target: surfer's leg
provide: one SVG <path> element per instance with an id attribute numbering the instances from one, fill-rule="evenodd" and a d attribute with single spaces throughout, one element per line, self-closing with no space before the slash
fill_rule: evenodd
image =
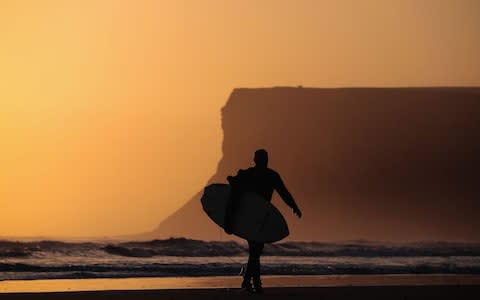
<path id="1" fill-rule="evenodd" d="M 251 282 L 255 265 L 254 266 L 255 256 L 255 243 L 251 241 L 248 241 L 249 249 L 249 257 L 247 266 L 242 284 L 242 288 L 248 289 L 246 290 L 252 293 L 253 289 Z"/>
<path id="2" fill-rule="evenodd" d="M 248 241 L 249 249 L 249 257 L 247 267 L 244 278 L 246 282 L 247 281 L 250 281 L 252 278 L 255 267 L 256 253 L 256 243 L 253 241 Z"/>
<path id="3" fill-rule="evenodd" d="M 254 287 L 255 287 L 256 292 L 261 293 L 263 292 L 263 290 L 260 276 L 261 272 L 260 265 L 260 257 L 263 251 L 264 245 L 264 243 L 256 242 L 255 241 L 253 248 L 254 248 L 253 269 L 252 274 Z"/>

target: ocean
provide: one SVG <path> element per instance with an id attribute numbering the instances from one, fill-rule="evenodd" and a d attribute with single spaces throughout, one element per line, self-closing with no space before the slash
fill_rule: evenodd
<path id="1" fill-rule="evenodd" d="M 204 241 L 181 238 L 146 241 L 83 241 L 79 242 L 46 240 L 42 241 L 24 241 L 0 240 L 0 280 L 51 279 L 111 278 L 229 276 L 239 275 L 243 272 L 248 256 L 247 245 L 231 241 Z M 266 245 L 262 259 L 262 275 L 344 275 L 407 274 L 480 274 L 480 244 L 440 242 L 427 242 L 396 244 L 360 241 L 337 243 L 309 242 L 283 242 Z"/>

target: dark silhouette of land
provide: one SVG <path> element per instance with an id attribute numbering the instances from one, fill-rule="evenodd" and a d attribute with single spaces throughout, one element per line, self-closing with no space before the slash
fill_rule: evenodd
<path id="1" fill-rule="evenodd" d="M 292 240 L 341 240 L 358 239 L 381 240 L 455 240 L 480 241 L 480 187 L 478 183 L 480 162 L 480 88 L 355 88 L 333 89 L 298 88 L 261 88 L 257 89 L 237 89 L 233 91 L 221 113 L 224 136 L 223 153 L 217 171 L 207 182 L 225 182 L 225 178 L 241 166 L 249 165 L 252 151 L 259 148 L 266 148 L 273 154 L 270 165 L 280 173 L 304 211 L 309 212 L 301 221 L 295 218 L 287 208 L 274 198 L 273 203 L 284 213 L 290 228 Z M 187 204 L 161 223 L 155 231 L 137 236 L 144 239 L 180 236 L 210 240 L 219 239 L 219 229 L 202 211 L 199 192 Z"/>

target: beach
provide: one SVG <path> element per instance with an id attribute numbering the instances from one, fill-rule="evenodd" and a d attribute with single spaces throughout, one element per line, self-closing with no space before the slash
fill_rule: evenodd
<path id="1" fill-rule="evenodd" d="M 265 276 L 263 280 L 266 292 L 261 297 L 265 299 L 417 299 L 477 299 L 480 295 L 480 276 L 470 275 L 345 275 L 341 276 Z M 239 289 L 240 278 L 236 276 L 214 276 L 210 277 L 186 278 L 134 278 L 112 279 L 77 279 L 0 281 L 0 300 L 7 299 L 154 299 L 243 299 L 260 296 L 249 294 Z"/>
<path id="2" fill-rule="evenodd" d="M 224 289 L 168 290 L 121 291 L 68 292 L 53 293 L 25 294 L 8 294 L 0 295 L 0 299 L 15 299 L 19 300 L 28 299 L 40 299 L 44 300 L 69 299 L 81 300 L 86 299 L 121 299 L 125 300 L 134 299 L 144 299 L 142 300 L 155 299 L 183 300 L 192 299 L 251 299 L 252 297 L 266 299 L 335 299 L 339 300 L 348 299 L 432 299 L 478 299 L 480 288 L 479 286 L 420 286 L 390 287 L 386 286 L 384 287 L 334 287 L 312 288 L 267 288 L 265 294 L 260 296 L 247 294 L 242 292 Z"/>

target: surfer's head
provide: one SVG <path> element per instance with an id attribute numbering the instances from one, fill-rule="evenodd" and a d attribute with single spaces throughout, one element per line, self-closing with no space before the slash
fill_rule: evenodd
<path id="1" fill-rule="evenodd" d="M 260 149 L 256 151 L 255 152 L 254 157 L 254 161 L 256 165 L 256 167 L 265 168 L 267 168 L 268 162 L 268 154 L 266 150 L 264 149 Z"/>

